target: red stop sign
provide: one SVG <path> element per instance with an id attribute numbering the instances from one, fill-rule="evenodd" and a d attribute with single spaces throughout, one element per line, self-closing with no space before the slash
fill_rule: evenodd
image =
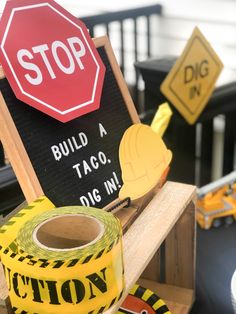
<path id="1" fill-rule="evenodd" d="M 0 57 L 6 76 L 17 98 L 45 113 L 61 121 L 66 122 L 99 108 L 105 72 L 105 68 L 84 24 L 52 0 L 13 0 L 7 2 L 0 23 L 0 40 L 1 44 Z"/>

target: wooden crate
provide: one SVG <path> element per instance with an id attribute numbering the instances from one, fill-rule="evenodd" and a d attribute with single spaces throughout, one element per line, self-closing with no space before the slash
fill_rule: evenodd
<path id="1" fill-rule="evenodd" d="M 138 282 L 157 293 L 160 297 L 164 299 L 173 314 L 184 314 L 189 312 L 194 300 L 195 272 L 195 237 L 196 231 L 194 199 L 195 195 L 195 187 L 193 186 L 179 183 L 167 182 L 131 226 L 124 236 L 124 256 L 126 288 L 122 298 L 119 303 L 114 306 L 104 314 L 109 314 L 116 313 L 120 305 L 134 284 Z M 164 254 L 161 254 L 159 249 L 164 242 Z M 161 278 L 164 283 L 159 283 Z"/>
<path id="2" fill-rule="evenodd" d="M 191 308 L 194 301 L 195 293 L 195 263 L 196 241 L 196 233 L 195 210 L 194 201 L 196 190 L 194 186 L 179 183 L 167 182 L 132 225 L 124 236 L 124 257 L 125 269 L 126 289 L 121 301 L 104 314 L 109 314 L 116 313 L 120 305 L 123 301 L 134 284 L 137 282 L 141 283 L 144 287 L 149 288 L 165 300 L 170 309 L 173 314 L 183 314 L 188 313 Z M 164 256 L 161 256 L 159 249 L 163 243 L 165 244 Z M 164 283 L 159 283 L 160 277 L 164 278 Z M 164 274 L 159 270 L 164 268 Z"/>

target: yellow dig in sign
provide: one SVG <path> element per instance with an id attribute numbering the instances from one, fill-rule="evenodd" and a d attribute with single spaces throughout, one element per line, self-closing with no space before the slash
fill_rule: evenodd
<path id="1" fill-rule="evenodd" d="M 161 91 L 177 109 L 189 124 L 193 124 L 203 110 L 214 89 L 215 83 L 223 67 L 223 64 L 206 39 L 196 26 L 181 56 L 177 61 L 161 86 Z"/>

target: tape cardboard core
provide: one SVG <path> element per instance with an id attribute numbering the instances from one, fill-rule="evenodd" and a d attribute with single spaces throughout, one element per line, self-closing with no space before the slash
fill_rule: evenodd
<path id="1" fill-rule="evenodd" d="M 79 214 L 66 214 L 68 215 L 57 216 L 50 219 L 46 220 L 40 224 L 36 227 L 33 233 L 33 238 L 35 242 L 42 248 L 55 251 L 66 251 L 83 248 L 92 244 L 99 240 L 103 236 L 104 230 L 103 226 L 96 218 L 83 215 Z"/>

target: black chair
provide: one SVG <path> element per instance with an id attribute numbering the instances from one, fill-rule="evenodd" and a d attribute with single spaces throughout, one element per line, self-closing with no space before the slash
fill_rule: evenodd
<path id="1" fill-rule="evenodd" d="M 139 74 L 135 71 L 134 62 L 143 59 L 149 58 L 151 55 L 151 48 L 152 43 L 151 39 L 152 35 L 152 29 L 156 28 L 153 24 L 162 13 L 162 6 L 158 4 L 155 5 L 145 6 L 137 8 L 106 13 L 90 16 L 80 18 L 85 24 L 89 30 L 91 37 L 97 37 L 105 34 L 109 37 L 122 72 L 128 84 L 132 96 L 138 112 L 142 112 L 142 104 L 140 98 L 138 84 L 139 86 Z M 116 24 L 114 29 L 114 23 Z"/>

